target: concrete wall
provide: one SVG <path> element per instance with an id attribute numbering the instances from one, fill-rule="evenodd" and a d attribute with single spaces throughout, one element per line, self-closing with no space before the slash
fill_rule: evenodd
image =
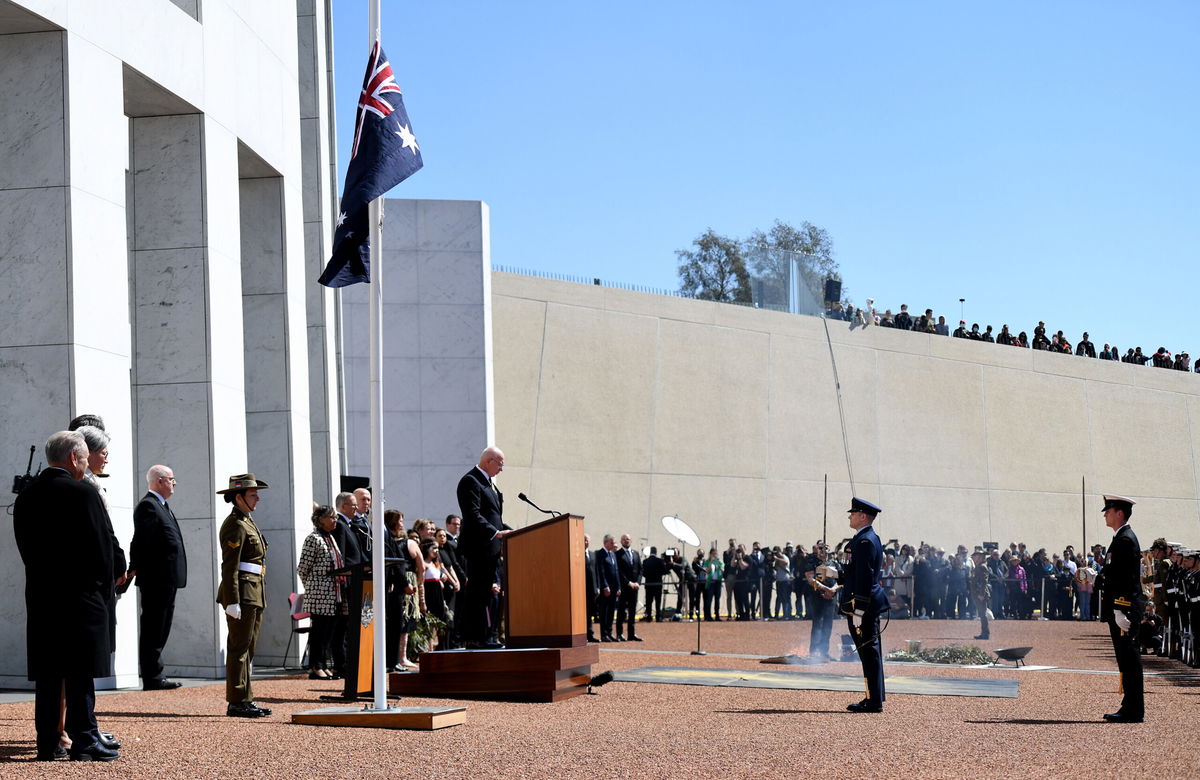
<path id="1" fill-rule="evenodd" d="M 383 273 L 384 284 L 383 347 L 385 488 L 388 507 L 402 509 L 409 524 L 418 516 L 442 521 L 447 514 L 458 512 L 455 490 L 458 481 L 492 439 L 490 253 L 487 205 L 479 201 L 389 200 L 385 201 Z M 369 312 L 366 285 L 355 285 L 341 290 L 345 332 L 343 345 L 346 403 L 346 459 L 349 474 L 370 476 L 369 353 Z"/>
<path id="2" fill-rule="evenodd" d="M 746 541 L 813 543 L 822 533 L 824 480 L 828 474 L 828 538 L 850 536 L 844 513 L 852 493 L 879 502 L 885 511 L 876 524 L 882 537 L 942 544 L 1021 541 L 1051 549 L 1080 544 L 1085 530 L 1080 481 L 1087 480 L 1086 531 L 1088 543 L 1110 539 L 1099 513 L 1101 492 L 1115 492 L 1138 499 L 1133 525 L 1146 544 L 1157 535 L 1200 544 L 1200 482 L 1196 456 L 1200 411 L 1200 376 L 878 328 L 859 329 L 814 318 L 494 272 L 492 282 L 497 443 L 506 450 L 507 468 L 498 482 L 511 497 L 523 490 L 542 506 L 584 514 L 589 533 L 626 532 L 660 546 L 671 544 L 658 519 L 675 513 L 697 530 L 704 544 L 734 536 Z M 518 528 L 539 517 L 515 500 L 507 506 L 506 520 Z M 844 408 L 844 431 L 835 382 L 835 363 Z"/>

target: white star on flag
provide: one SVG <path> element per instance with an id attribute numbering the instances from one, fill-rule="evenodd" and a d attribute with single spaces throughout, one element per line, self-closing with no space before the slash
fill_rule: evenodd
<path id="1" fill-rule="evenodd" d="M 401 125 L 400 130 L 393 133 L 401 138 L 403 148 L 409 149 L 414 155 L 419 149 L 416 139 L 408 126 Z"/>
<path id="2" fill-rule="evenodd" d="M 347 213 L 343 212 L 339 214 L 336 224 L 336 227 L 341 227 L 347 218 Z"/>

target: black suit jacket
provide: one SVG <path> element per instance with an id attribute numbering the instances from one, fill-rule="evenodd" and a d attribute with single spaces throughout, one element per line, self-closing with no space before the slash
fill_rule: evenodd
<path id="1" fill-rule="evenodd" d="M 456 491 L 462 520 L 462 526 L 459 541 L 460 549 L 468 559 L 477 556 L 498 558 L 501 550 L 501 540 L 494 537 L 499 530 L 511 530 L 502 521 L 503 497 L 499 490 L 494 488 L 486 475 L 478 467 L 474 467 L 459 480 Z"/>
<path id="2" fill-rule="evenodd" d="M 87 483 L 76 481 L 62 468 L 47 468 L 15 499 L 13 520 L 16 543 L 25 567 L 28 675 L 31 680 L 69 676 L 107 677 L 110 666 L 109 616 L 107 602 L 113 591 L 113 547 L 109 533 L 110 521 L 99 492 Z"/>
<path id="3" fill-rule="evenodd" d="M 642 574 L 642 565 L 640 554 L 632 548 L 618 547 L 615 553 L 621 584 L 640 582 Z"/>
<path id="4" fill-rule="evenodd" d="M 605 588 L 610 588 L 610 595 L 615 595 L 621 591 L 621 580 L 616 559 L 617 553 L 601 547 L 596 553 L 595 558 L 597 591 L 601 591 Z"/>
<path id="5" fill-rule="evenodd" d="M 130 550 L 130 568 L 137 572 L 136 584 L 140 587 L 161 587 L 184 588 L 187 581 L 187 567 L 186 552 L 178 524 L 172 513 L 154 494 L 147 492 L 135 508 L 133 515 L 134 533 Z"/>
<path id="6" fill-rule="evenodd" d="M 1134 623 L 1138 622 L 1145 607 L 1145 598 L 1141 588 L 1141 547 L 1131 527 L 1127 523 L 1117 531 L 1110 545 L 1101 575 L 1101 620 L 1112 619 L 1114 609 L 1124 612 Z"/>
<path id="7" fill-rule="evenodd" d="M 350 566 L 369 561 L 368 557 L 362 552 L 358 540 L 358 535 L 352 527 L 346 517 L 340 513 L 336 513 L 337 522 L 331 534 L 342 553 L 344 566 Z"/>
<path id="8" fill-rule="evenodd" d="M 585 586 L 589 595 L 593 597 L 599 594 L 599 586 L 597 578 L 596 559 L 596 553 L 590 549 L 585 551 Z"/>

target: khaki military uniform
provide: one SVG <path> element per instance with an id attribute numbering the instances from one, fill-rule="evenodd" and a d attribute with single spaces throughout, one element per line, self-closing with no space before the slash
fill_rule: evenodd
<path id="1" fill-rule="evenodd" d="M 241 619 L 236 619 L 226 614 L 228 630 L 227 649 L 227 702 L 232 703 L 252 701 L 251 678 L 252 661 L 265 607 L 264 579 L 267 544 L 251 516 L 235 508 L 222 524 L 219 534 L 219 541 L 222 553 L 221 579 L 216 600 L 223 607 L 238 603 L 241 609 Z"/>

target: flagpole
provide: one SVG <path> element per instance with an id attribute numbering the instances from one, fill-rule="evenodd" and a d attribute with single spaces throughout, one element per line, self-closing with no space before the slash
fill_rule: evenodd
<path id="1" fill-rule="evenodd" d="M 370 291 L 370 367 L 371 489 L 373 496 L 371 516 L 373 542 L 372 569 L 374 616 L 373 646 L 373 705 L 376 710 L 387 710 L 386 670 L 386 595 L 384 517 L 387 504 L 385 487 L 382 424 L 383 392 L 382 380 L 383 296 L 382 231 L 383 202 L 381 197 L 370 202 L 368 212 L 371 278 L 368 287 Z M 381 0 L 369 0 L 369 48 L 375 46 L 381 36 Z"/>

